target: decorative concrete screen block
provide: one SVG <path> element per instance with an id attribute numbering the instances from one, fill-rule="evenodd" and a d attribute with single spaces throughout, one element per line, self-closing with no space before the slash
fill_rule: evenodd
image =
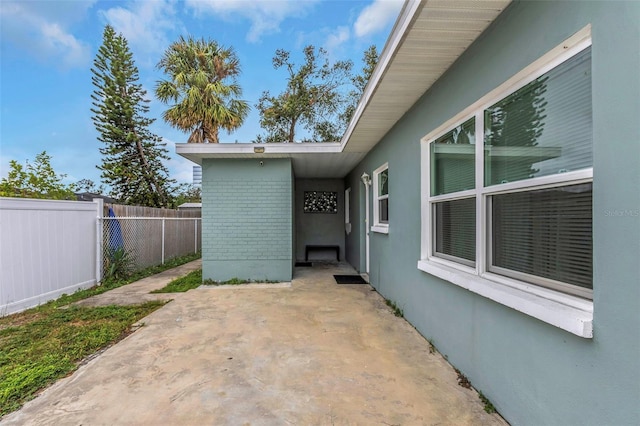
<path id="1" fill-rule="evenodd" d="M 338 209 L 337 202 L 337 192 L 323 191 L 305 191 L 304 196 L 304 213 L 319 213 L 336 214 Z"/>

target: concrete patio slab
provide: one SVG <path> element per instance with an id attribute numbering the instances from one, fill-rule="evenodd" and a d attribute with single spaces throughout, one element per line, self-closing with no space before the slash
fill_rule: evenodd
<path id="1" fill-rule="evenodd" d="M 497 415 L 486 414 L 476 392 L 459 386 L 453 369 L 438 353 L 430 353 L 429 344 L 405 321 L 394 316 L 381 297 L 367 285 L 337 285 L 331 276 L 335 273 L 355 273 L 349 266 L 322 265 L 312 268 L 297 268 L 291 287 L 202 287 L 174 297 L 174 301 L 145 318 L 137 331 L 82 367 L 70 377 L 60 381 L 18 411 L 5 417 L 0 424 L 77 425 L 205 425 L 347 425 L 356 424 L 411 425 L 449 424 L 462 425 L 498 425 L 506 423 Z"/>

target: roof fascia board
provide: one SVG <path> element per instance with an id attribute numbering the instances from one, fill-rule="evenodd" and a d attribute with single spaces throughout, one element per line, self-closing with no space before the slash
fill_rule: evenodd
<path id="1" fill-rule="evenodd" d="M 247 143 L 229 144 L 225 143 L 217 144 L 208 144 L 178 143 L 176 146 L 176 152 L 181 155 L 200 156 L 209 158 L 213 158 L 217 155 L 227 155 L 231 154 L 250 157 L 267 156 L 271 154 L 283 155 L 290 154 L 322 153 L 339 153 L 342 151 L 340 143 L 282 143 L 257 144 Z M 263 149 L 263 152 L 255 152 L 255 148 Z"/>
<path id="2" fill-rule="evenodd" d="M 343 150 L 350 138 L 356 126 L 389 67 L 401 43 L 406 36 L 407 30 L 419 15 L 419 14 L 427 0 L 406 0 L 395 24 L 391 34 L 380 56 L 380 59 L 367 85 L 344 135 L 340 143 Z"/>

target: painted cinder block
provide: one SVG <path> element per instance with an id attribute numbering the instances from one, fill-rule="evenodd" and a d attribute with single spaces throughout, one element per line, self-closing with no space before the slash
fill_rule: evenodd
<path id="1" fill-rule="evenodd" d="M 204 159 L 203 164 L 203 207 L 203 278 L 223 281 L 233 278 L 260 280 L 290 280 L 292 273 L 292 182 L 291 163 L 289 159 L 268 160 L 262 166 L 256 160 L 230 160 Z"/>

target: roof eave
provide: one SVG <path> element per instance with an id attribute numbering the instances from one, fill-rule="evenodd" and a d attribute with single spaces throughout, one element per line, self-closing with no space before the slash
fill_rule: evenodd
<path id="1" fill-rule="evenodd" d="M 380 83 L 397 51 L 400 44 L 406 35 L 407 30 L 412 22 L 414 22 L 422 6 L 426 0 L 405 0 L 399 15 L 381 53 L 377 64 L 366 86 L 363 94 L 357 106 L 340 143 L 343 150 L 348 143 L 351 135 L 359 122 L 361 117 L 376 91 Z"/>
<path id="2" fill-rule="evenodd" d="M 369 152 L 402 117 L 463 54 L 512 1 L 510 0 L 486 0 L 479 2 L 464 0 L 406 0 L 404 5 L 361 99 L 341 141 L 342 150 L 350 152 Z"/>
<path id="3" fill-rule="evenodd" d="M 270 143 L 266 144 L 246 143 L 231 143 L 208 144 L 184 143 L 176 143 L 176 153 L 200 165 L 203 158 L 264 158 L 275 157 L 280 158 L 284 156 L 319 153 L 341 153 L 341 143 Z"/>

